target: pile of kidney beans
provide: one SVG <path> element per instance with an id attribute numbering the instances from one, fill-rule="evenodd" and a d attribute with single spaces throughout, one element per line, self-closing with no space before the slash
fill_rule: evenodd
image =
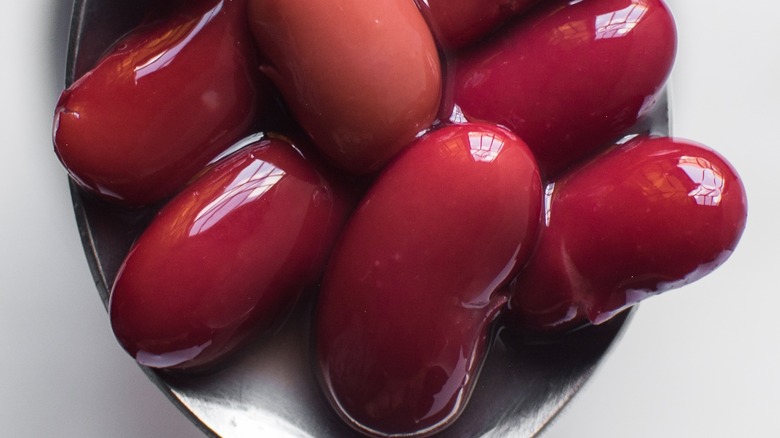
<path id="1" fill-rule="evenodd" d="M 160 204 L 161 210 L 133 246 L 117 276 L 110 298 L 110 323 L 121 345 L 142 365 L 179 371 L 207 370 L 250 339 L 277 328 L 305 289 L 318 293 L 313 325 L 316 360 L 324 393 L 340 416 L 358 431 L 375 436 L 423 436 L 442 430 L 458 416 L 476 382 L 494 324 L 535 336 L 559 334 L 604 321 L 646 297 L 694 281 L 720 265 L 735 248 L 746 221 L 746 194 L 734 169 L 714 151 L 693 142 L 648 135 L 641 123 L 660 97 L 675 57 L 676 37 L 673 19 L 661 0 L 182 0 L 164 2 L 140 26 L 115 44 L 92 70 L 63 92 L 55 113 L 54 149 L 75 182 L 108 202 L 131 207 Z"/>

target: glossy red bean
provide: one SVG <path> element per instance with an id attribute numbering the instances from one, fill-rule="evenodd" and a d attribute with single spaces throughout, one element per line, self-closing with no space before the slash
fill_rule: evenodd
<path id="1" fill-rule="evenodd" d="M 245 135 L 261 111 L 273 105 L 268 90 L 257 84 L 255 46 L 245 18 L 246 0 L 210 0 L 194 2 L 159 20 L 141 27 L 117 43 L 98 65 L 62 93 L 55 112 L 54 129 L 55 150 L 72 177 L 83 187 L 108 199 L 134 205 L 154 203 L 172 195 L 223 150 Z"/>
<path id="2" fill-rule="evenodd" d="M 524 139 L 536 156 L 543 174 L 553 175 L 615 140 L 652 107 L 670 72 L 676 49 L 676 31 L 670 12 L 661 0 L 591 0 L 583 1 L 555 0 L 543 5 L 497 38 L 464 54 L 455 61 L 455 101 L 469 120 L 488 120 L 508 127 Z"/>
<path id="3" fill-rule="evenodd" d="M 476 374 L 485 355 L 490 326 L 507 296 L 497 291 L 524 262 L 536 240 L 541 210 L 541 181 L 535 162 L 523 142 L 509 131 L 485 123 L 448 126 L 427 134 L 411 146 L 383 171 L 349 221 L 326 272 L 317 309 L 316 334 L 318 357 L 324 388 L 334 407 L 350 425 L 370 435 L 403 434 L 422 436 L 445 427 L 459 415 L 476 381 Z"/>
<path id="4" fill-rule="evenodd" d="M 441 92 L 441 75 L 437 49 L 429 28 L 412 0 L 341 0 L 325 2 L 314 2 L 307 0 L 249 0 L 249 21 L 259 46 L 267 61 L 261 68 L 278 87 L 295 117 L 317 146 L 340 167 L 354 173 L 365 174 L 377 171 L 421 131 L 430 127 L 438 112 Z"/>
<path id="5" fill-rule="evenodd" d="M 448 49 L 455 49 L 469 44 L 484 36 L 514 16 L 525 11 L 541 0 L 418 0 L 418 4 L 428 17 L 433 31 L 442 46 Z"/>
<path id="6" fill-rule="evenodd" d="M 645 298 L 699 279 L 724 262 L 734 250 L 745 226 L 746 216 L 746 196 L 738 175 L 723 158 L 704 146 L 680 140 L 640 137 L 609 151 L 563 177 L 548 187 L 547 218 L 537 250 L 528 265 L 512 286 L 509 323 L 524 330 L 541 332 L 564 331 L 589 323 L 601 323 L 620 311 Z"/>
<path id="7" fill-rule="evenodd" d="M 325 259 L 348 213 L 348 199 L 340 189 L 326 180 L 291 144 L 279 139 L 265 139 L 226 158 L 207 171 L 165 206 L 135 244 L 121 268 L 111 294 L 110 313 L 112 327 L 119 342 L 142 365 L 158 368 L 199 369 L 212 364 L 229 353 L 251 336 L 270 330 L 285 317 L 305 286 L 314 284 L 324 268 Z"/>

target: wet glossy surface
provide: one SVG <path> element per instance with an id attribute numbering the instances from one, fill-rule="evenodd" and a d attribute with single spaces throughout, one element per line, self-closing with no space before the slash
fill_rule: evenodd
<path id="1" fill-rule="evenodd" d="M 338 166 L 351 172 L 364 174 L 376 171 L 401 149 L 410 143 L 418 132 L 428 128 L 436 117 L 441 93 L 441 74 L 437 50 L 431 33 L 413 1 L 407 0 L 339 0 L 335 2 L 313 2 L 306 0 L 250 0 L 250 24 L 266 60 L 262 69 L 278 87 L 299 123 L 324 153 Z"/>
<path id="2" fill-rule="evenodd" d="M 656 101 L 672 66 L 676 48 L 676 32 L 671 16 L 665 5 L 658 0 L 596 0 L 577 2 L 557 0 L 544 5 L 498 38 L 458 57 L 455 66 L 455 100 L 469 120 L 488 120 L 507 126 L 527 142 L 537 158 L 544 175 L 554 175 L 578 160 L 617 138 L 637 121 Z"/>
<path id="3" fill-rule="evenodd" d="M 505 292 L 497 291 L 524 262 L 535 242 L 541 210 L 541 183 L 535 162 L 523 142 L 509 132 L 490 125 L 469 124 L 444 127 L 428 134 L 411 146 L 382 173 L 351 218 L 328 267 L 317 306 L 316 340 L 324 387 L 335 408 L 354 428 L 376 435 L 411 434 L 422 436 L 443 427 L 459 415 L 475 384 L 479 367 L 484 361 L 491 323 L 506 300 Z"/>
<path id="4" fill-rule="evenodd" d="M 450 49 L 455 49 L 472 43 L 493 30 L 516 15 L 527 10 L 535 4 L 543 0 L 418 0 L 417 2 L 424 13 L 428 15 L 433 30 L 441 46 Z"/>
<path id="5" fill-rule="evenodd" d="M 285 140 L 265 139 L 222 160 L 166 205 L 140 237 L 120 269 L 111 295 L 110 308 L 111 324 L 117 339 L 140 364 L 157 368 L 198 368 L 222 358 L 249 338 L 264 335 L 288 315 L 304 287 L 315 284 L 338 233 L 348 214 L 348 199 L 340 189 L 329 182 Z"/>
<path id="6" fill-rule="evenodd" d="M 64 91 L 57 106 L 54 124 L 55 150 L 72 177 L 82 186 L 105 198 L 133 205 L 154 203 L 172 195 L 219 153 L 248 132 L 261 111 L 273 105 L 267 91 L 257 84 L 253 41 L 246 24 L 244 12 L 245 0 L 204 0 L 189 4 L 175 13 L 160 13 L 154 23 L 135 31 L 117 44 L 98 66 Z"/>
<path id="7" fill-rule="evenodd" d="M 206 375 L 180 377 L 143 367 L 151 379 L 209 436 L 232 437 L 261 435 L 278 436 L 354 437 L 359 435 L 340 420 L 319 392 L 311 367 L 314 360 L 310 352 L 309 312 L 308 303 L 304 303 L 272 338 L 253 342 L 226 363 L 220 372 Z M 478 437 L 535 436 L 582 386 L 623 327 L 624 318 L 620 317 L 602 325 L 585 330 L 561 343 L 540 348 L 516 345 L 509 349 L 500 336 L 490 351 L 468 406 L 458 421 L 436 436 L 447 437 Z M 79 189 L 73 188 L 73 202 L 85 248 L 101 297 L 105 301 L 119 265 L 129 246 L 145 225 L 144 212 L 128 212 L 94 200 Z M 133 24 L 141 3 L 127 0 L 78 0 L 74 16 L 74 37 L 69 55 L 68 77 L 72 80 L 85 72 L 102 47 Z M 667 129 L 666 105 L 662 101 L 652 122 L 653 128 L 662 132 Z"/>
<path id="8" fill-rule="evenodd" d="M 565 331 L 591 321 L 599 324 L 626 307 L 655 294 L 695 281 L 716 268 L 731 255 L 744 229 L 746 218 L 746 200 L 744 187 L 731 165 L 710 149 L 691 142 L 661 138 L 639 137 L 600 156 L 580 169 L 564 176 L 547 189 L 546 226 L 542 229 L 540 243 L 528 266 L 513 285 L 511 322 L 526 331 Z"/>

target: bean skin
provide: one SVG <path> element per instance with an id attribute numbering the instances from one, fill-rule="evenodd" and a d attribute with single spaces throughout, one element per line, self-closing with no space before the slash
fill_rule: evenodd
<path id="1" fill-rule="evenodd" d="M 534 12 L 503 31 L 500 36 L 459 55 L 454 62 L 454 98 L 468 120 L 484 120 L 500 124 L 512 130 L 528 144 L 538 161 L 544 177 L 550 178 L 612 143 L 649 111 L 661 92 L 672 67 L 676 51 L 676 29 L 670 12 L 662 0 L 592 0 L 576 2 L 556 0 L 541 5 Z"/>
<path id="2" fill-rule="evenodd" d="M 487 350 L 491 324 L 508 297 L 497 290 L 523 265 L 535 242 L 541 211 L 541 182 L 536 164 L 524 143 L 510 132 L 490 124 L 464 124 L 444 127 L 423 136 L 382 172 L 350 220 L 326 272 L 317 309 L 316 338 L 319 363 L 325 392 L 338 412 L 356 429 L 374 436 L 401 434 L 424 436 L 446 427 L 460 414 L 470 393 Z"/>
<path id="3" fill-rule="evenodd" d="M 110 315 L 113 330 L 120 343 L 141 365 L 171 370 L 203 370 L 220 361 L 253 336 L 265 334 L 277 327 L 294 305 L 304 288 L 316 284 L 332 247 L 352 205 L 347 192 L 328 178 L 283 138 L 267 138 L 222 160 L 208 170 L 164 207 L 134 245 L 119 271 L 110 299 Z"/>
<path id="4" fill-rule="evenodd" d="M 355 174 L 368 174 L 378 170 L 403 148 L 413 141 L 419 132 L 430 127 L 438 114 L 441 91 L 441 69 L 436 46 L 430 30 L 412 0 L 341 0 L 325 2 L 313 2 L 306 0 L 250 0 L 249 7 L 250 24 L 264 58 L 262 69 L 278 87 L 299 123 L 323 152 L 339 167 Z"/>
<path id="5" fill-rule="evenodd" d="M 692 282 L 706 275 L 725 261 L 735 249 L 746 223 L 747 205 L 744 187 L 731 165 L 711 149 L 693 142 L 662 137 L 656 138 L 641 136 L 625 144 L 619 145 L 557 180 L 549 189 L 548 218 L 542 229 L 538 248 L 527 266 L 511 287 L 512 298 L 508 318 L 509 324 L 523 331 L 540 333 L 561 333 L 587 324 L 604 322 L 620 311 L 648 297 Z"/>

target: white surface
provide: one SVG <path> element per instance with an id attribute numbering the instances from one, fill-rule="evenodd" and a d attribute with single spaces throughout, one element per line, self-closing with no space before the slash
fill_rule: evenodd
<path id="1" fill-rule="evenodd" d="M 56 31 L 55 20 L 59 0 L 27 0 L 14 3 L 0 28 L 3 53 L 0 83 L 4 105 L 0 113 L 3 159 L 0 170 L 2 210 L 0 229 L 0 436 L 26 438 L 179 438 L 204 436 L 173 407 L 115 342 L 94 285 L 81 247 L 69 198 L 65 174 L 54 155 L 51 140 L 51 123 L 54 106 L 62 84 L 64 58 L 56 59 L 51 46 L 63 46 L 64 30 Z"/>
<path id="2" fill-rule="evenodd" d="M 736 253 L 719 269 L 699 282 L 644 302 L 621 342 L 543 438 L 586 437 L 780 437 L 780 422 L 776 421 L 780 404 L 780 288 L 777 275 L 780 264 L 780 202 L 777 189 L 780 159 L 777 130 L 780 119 L 780 29 L 775 21 L 780 13 L 779 2 L 760 0 L 742 3 L 702 0 L 668 0 L 679 29 L 679 50 L 672 78 L 674 135 L 708 144 L 726 156 L 743 177 L 748 196 L 748 225 Z"/>
<path id="3" fill-rule="evenodd" d="M 774 185 L 780 156 L 776 128 L 780 115 L 780 52 L 777 48 L 780 38 L 774 18 L 780 14 L 780 3 L 761 0 L 740 4 L 702 0 L 676 0 L 671 3 L 680 31 L 680 48 L 674 74 L 674 134 L 708 144 L 726 155 L 744 177 L 749 197 L 750 219 L 738 251 L 722 268 L 700 282 L 643 304 L 624 338 L 585 389 L 545 434 L 544 438 L 580 436 L 619 437 L 780 437 L 780 423 L 775 419 L 780 405 L 780 325 L 776 316 L 780 305 L 777 282 L 780 206 Z M 51 114 L 61 82 L 63 62 L 52 53 L 52 42 L 65 37 L 55 26 L 56 1 L 30 0 L 14 3 L 2 27 L 3 61 L 0 84 L 5 105 L 0 116 L 3 154 L 0 227 L 0 423 L 0 437 L 50 437 L 173 438 L 202 436 L 165 399 L 115 343 L 87 267 L 72 214 L 65 175 L 53 154 L 50 137 Z"/>

